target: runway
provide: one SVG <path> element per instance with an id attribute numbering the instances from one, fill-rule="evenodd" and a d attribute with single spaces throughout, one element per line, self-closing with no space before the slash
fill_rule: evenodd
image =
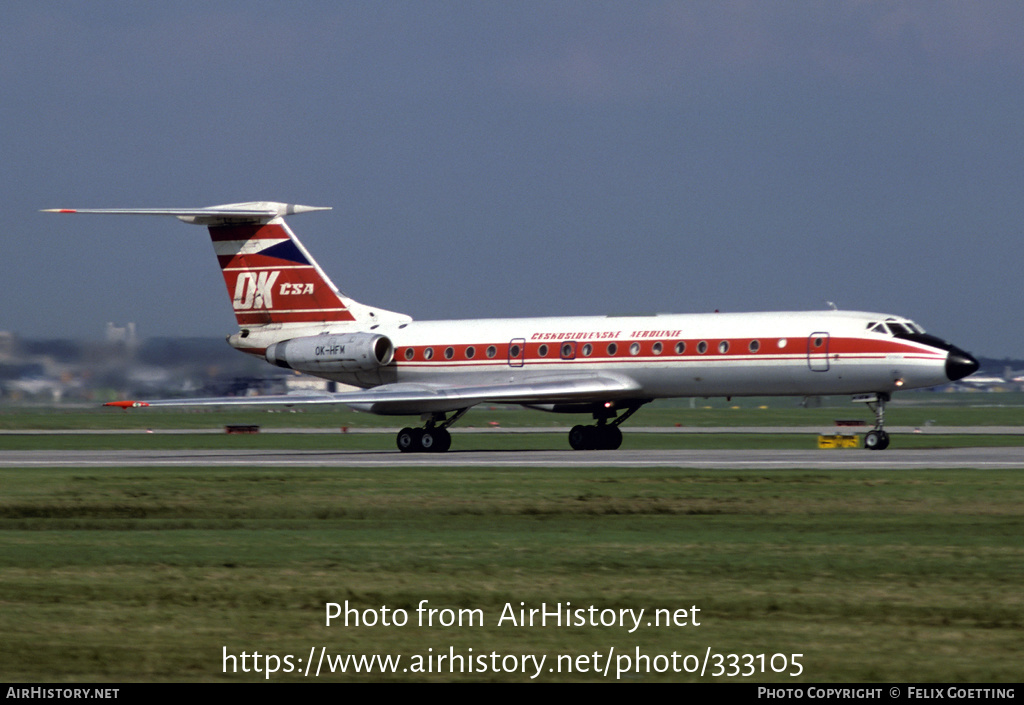
<path id="1" fill-rule="evenodd" d="M 804 469 L 827 470 L 888 469 L 1024 469 L 1024 455 L 1019 447 L 927 449 L 872 451 L 857 449 L 829 450 L 629 450 L 607 451 L 538 450 L 514 451 L 452 451 L 440 454 L 403 454 L 396 451 L 278 451 L 194 450 L 6 451 L 0 452 L 0 468 L 51 467 L 73 468 L 156 467 L 251 467 L 367 468 L 418 467 L 430 468 L 575 467 L 735 469 Z"/>

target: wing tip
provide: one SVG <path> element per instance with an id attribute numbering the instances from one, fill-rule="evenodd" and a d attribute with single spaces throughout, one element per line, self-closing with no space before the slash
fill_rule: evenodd
<path id="1" fill-rule="evenodd" d="M 127 410 L 129 408 L 144 407 L 148 407 L 149 403 L 141 401 L 127 400 L 123 400 L 121 401 L 117 401 L 107 402 L 102 405 L 106 406 L 115 407 Z"/>

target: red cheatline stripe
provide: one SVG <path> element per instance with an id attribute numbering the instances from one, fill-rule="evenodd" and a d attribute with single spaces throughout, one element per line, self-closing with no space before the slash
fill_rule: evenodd
<path id="1" fill-rule="evenodd" d="M 710 339 L 668 339 L 660 341 L 619 339 L 613 343 L 616 347 L 616 354 L 609 354 L 608 347 L 611 343 L 576 344 L 574 357 L 562 358 L 560 343 L 513 343 L 524 347 L 526 360 L 534 362 L 562 362 L 568 359 L 593 362 L 606 361 L 683 361 L 720 360 L 724 361 L 803 360 L 847 362 L 857 360 L 878 360 L 894 352 L 902 353 L 909 360 L 941 360 L 945 354 L 939 351 L 931 352 L 915 347 L 887 341 L 869 341 L 833 338 L 833 344 L 827 353 L 823 350 L 813 351 L 809 354 L 802 348 L 802 339 L 791 339 L 795 344 L 787 345 L 787 350 L 777 350 L 777 339 L 758 339 L 761 344 L 759 352 L 750 352 L 749 346 L 751 339 L 737 338 L 728 340 Z M 496 343 L 412 345 L 399 345 L 395 355 L 399 362 L 406 361 L 405 351 L 411 349 L 413 353 L 412 361 L 426 361 L 425 352 L 429 347 L 433 354 L 430 365 L 459 360 L 507 360 L 509 342 Z M 719 352 L 719 342 L 732 342 L 728 352 Z M 686 343 L 685 351 L 681 353 L 674 352 L 676 342 Z M 699 353 L 696 346 L 701 341 L 709 344 L 704 353 Z M 486 358 L 487 347 L 495 347 L 497 354 L 492 358 Z M 663 351 L 655 355 L 653 347 L 656 342 L 662 343 Z M 629 354 L 633 343 L 640 345 L 637 355 Z M 584 347 L 592 346 L 591 355 L 584 354 Z M 546 355 L 541 355 L 539 349 L 542 345 L 548 349 Z M 444 357 L 449 347 L 453 353 L 452 358 Z M 468 348 L 473 348 L 473 357 L 467 356 Z"/>
<path id="2" fill-rule="evenodd" d="M 723 355 L 707 356 L 663 356 L 658 357 L 638 356 L 611 358 L 583 358 L 563 359 L 556 357 L 539 358 L 527 357 L 524 362 L 531 365 L 545 365 L 556 366 L 580 364 L 585 365 L 619 365 L 659 363 L 666 365 L 703 365 L 736 365 L 742 363 L 758 363 L 765 366 L 770 366 L 782 363 L 793 363 L 804 365 L 808 362 L 806 356 L 727 356 Z M 426 362 L 422 357 L 409 360 L 396 356 L 395 364 L 402 367 L 418 368 L 494 366 L 506 367 L 509 363 L 509 358 L 505 355 L 486 358 L 463 359 L 438 357 L 435 351 L 435 357 Z M 835 365 L 846 365 L 863 361 L 878 361 L 878 357 L 851 357 L 829 362 Z M 521 362 L 522 358 L 513 358 L 513 362 Z M 936 361 L 938 358 L 922 358 Z"/>

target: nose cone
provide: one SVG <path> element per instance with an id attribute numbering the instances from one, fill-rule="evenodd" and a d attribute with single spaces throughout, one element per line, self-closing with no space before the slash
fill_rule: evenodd
<path id="1" fill-rule="evenodd" d="M 947 377 L 952 381 L 957 381 L 972 374 L 978 370 L 980 366 L 979 362 L 971 355 L 956 347 L 951 347 L 948 353 L 945 369 Z"/>

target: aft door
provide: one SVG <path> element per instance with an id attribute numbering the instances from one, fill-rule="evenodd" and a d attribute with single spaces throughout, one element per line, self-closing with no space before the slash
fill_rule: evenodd
<path id="1" fill-rule="evenodd" d="M 807 362 L 811 371 L 820 372 L 826 372 L 830 370 L 829 351 L 829 334 L 826 332 L 815 332 L 808 337 L 807 344 Z"/>

